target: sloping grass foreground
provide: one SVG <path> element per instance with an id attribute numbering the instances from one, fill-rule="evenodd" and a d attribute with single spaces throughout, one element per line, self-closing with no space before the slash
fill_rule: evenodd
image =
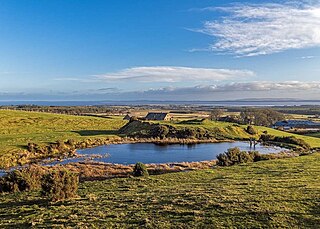
<path id="1" fill-rule="evenodd" d="M 40 197 L 39 192 L 7 194 L 0 195 L 0 227 L 7 228 L 36 227 L 117 228 L 318 228 L 320 224 L 320 153 L 288 159 L 265 161 L 229 167 L 220 167 L 208 170 L 152 176 L 145 178 L 126 178 L 82 183 L 78 192 L 79 198 L 65 202 L 49 203 Z"/>

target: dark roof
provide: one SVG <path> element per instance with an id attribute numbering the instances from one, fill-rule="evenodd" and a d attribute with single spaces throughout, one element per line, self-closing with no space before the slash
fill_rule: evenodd
<path id="1" fill-rule="evenodd" d="M 308 120 L 286 120 L 284 121 L 279 121 L 274 124 L 274 126 L 281 127 L 298 127 L 302 126 L 307 127 L 320 127 L 320 123 L 319 122 L 315 122 Z"/>
<path id="2" fill-rule="evenodd" d="M 165 120 L 165 119 L 168 114 L 169 113 L 162 113 L 150 112 L 150 114 L 149 112 L 145 118 L 148 120 Z"/>

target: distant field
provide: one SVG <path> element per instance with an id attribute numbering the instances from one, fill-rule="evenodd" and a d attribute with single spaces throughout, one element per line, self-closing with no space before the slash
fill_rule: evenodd
<path id="1" fill-rule="evenodd" d="M 116 130 L 117 130 L 126 123 L 121 117 L 100 118 L 81 116 L 63 115 L 44 113 L 0 110 L 0 154 L 26 146 L 28 142 L 41 143 L 47 143 L 54 142 L 58 140 L 75 139 L 81 139 L 108 136 L 113 135 Z"/>
<path id="2" fill-rule="evenodd" d="M 153 176 L 146 178 L 130 178 L 88 182 L 82 183 L 78 192 L 79 198 L 65 202 L 49 203 L 42 199 L 38 192 L 0 195 L 0 227 L 7 228 L 42 228 L 46 227 L 53 228 L 63 227 L 78 228 L 319 228 L 320 222 L 320 154 L 316 154 L 288 159 L 265 161 L 230 167 L 220 167 L 208 170 L 169 174 Z"/>

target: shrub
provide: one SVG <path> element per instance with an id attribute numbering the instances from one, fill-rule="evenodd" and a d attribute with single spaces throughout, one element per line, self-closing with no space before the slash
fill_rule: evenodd
<path id="1" fill-rule="evenodd" d="M 44 170 L 37 166 L 33 166 L 26 168 L 12 171 L 3 177 L 0 178 L 0 192 L 13 192 L 28 191 L 40 189 L 41 185 L 41 179 L 42 175 L 46 172 Z"/>
<path id="2" fill-rule="evenodd" d="M 170 128 L 164 125 L 154 125 L 151 130 L 151 136 L 154 137 L 158 137 L 162 139 L 163 139 L 168 135 L 170 130 L 168 129 Z"/>
<path id="3" fill-rule="evenodd" d="M 251 135 L 256 135 L 258 133 L 254 127 L 250 125 L 248 127 L 247 125 L 246 132 Z"/>
<path id="4" fill-rule="evenodd" d="M 252 152 L 240 151 L 240 149 L 236 147 L 237 148 L 231 148 L 227 150 L 227 152 L 220 154 L 217 156 L 218 162 L 217 164 L 221 166 L 229 166 L 237 164 L 252 162 L 261 160 L 261 154 L 255 151 Z"/>
<path id="5" fill-rule="evenodd" d="M 76 173 L 71 172 L 67 170 L 61 170 L 57 171 L 54 171 L 47 174 L 42 177 L 42 184 L 41 182 L 42 192 L 41 190 L 42 195 L 47 197 L 52 201 L 56 201 L 63 200 L 75 197 L 77 192 L 79 181 L 79 175 Z"/>
<path id="6" fill-rule="evenodd" d="M 146 167 L 143 163 L 139 162 L 135 164 L 133 171 L 133 175 L 137 177 L 138 176 L 148 176 L 149 174 Z"/>

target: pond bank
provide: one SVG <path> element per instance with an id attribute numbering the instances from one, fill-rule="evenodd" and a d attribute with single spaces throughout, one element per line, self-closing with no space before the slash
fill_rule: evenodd
<path id="1" fill-rule="evenodd" d="M 126 177 L 131 177 L 132 175 L 134 164 L 129 165 L 117 164 L 106 163 L 100 162 L 80 162 L 76 163 L 72 163 L 64 165 L 58 165 L 51 167 L 52 169 L 57 168 L 65 168 L 78 173 L 81 181 L 103 180 L 108 179 Z M 153 163 L 149 164 L 145 164 L 150 175 L 156 175 L 177 172 L 184 172 L 196 170 L 200 170 L 214 168 L 217 164 L 217 160 L 208 160 L 210 161 L 191 162 L 169 163 L 165 163 L 157 164 Z M 289 151 L 287 152 L 283 152 L 271 154 L 266 155 L 266 160 L 280 159 L 285 158 L 289 158 L 298 156 L 300 155 L 294 152 Z"/>
<path id="2" fill-rule="evenodd" d="M 12 167 L 19 166 L 32 163 L 38 163 L 45 159 L 62 159 L 68 157 L 78 157 L 76 150 L 80 149 L 91 148 L 103 145 L 118 144 L 141 143 L 169 144 L 189 144 L 208 143 L 231 142 L 232 140 L 201 139 L 187 139 L 169 138 L 165 139 L 155 138 L 140 138 L 118 137 L 113 137 L 111 138 L 101 138 L 87 139 L 80 141 L 76 141 L 71 139 L 64 141 L 58 141 L 53 143 L 47 144 L 28 143 L 25 147 L 25 149 L 18 149 L 15 151 L 10 153 L 10 155 L 4 154 L 0 156 L 0 169 L 8 169 Z"/>
<path id="3" fill-rule="evenodd" d="M 77 153 L 77 150 L 96 147 L 103 145 L 120 144 L 143 143 L 153 143 L 159 145 L 181 144 L 188 145 L 204 143 L 217 143 L 241 141 L 246 141 L 249 139 L 220 139 L 218 140 L 214 138 L 199 139 L 193 138 L 188 139 L 182 138 L 166 138 L 162 139 L 158 138 L 141 138 L 119 137 L 114 137 L 110 138 L 101 138 L 87 139 L 80 141 L 76 141 L 72 139 L 65 141 L 59 141 L 45 145 L 43 144 L 28 143 L 25 150 L 21 150 L 17 152 L 11 154 L 10 156 L 5 154 L 0 157 L 0 169 L 6 169 L 11 168 L 16 166 L 20 166 L 33 163 L 40 163 L 44 160 L 51 161 L 59 160 L 67 158 L 78 158 L 82 156 Z"/>
<path id="4" fill-rule="evenodd" d="M 125 165 L 121 164 L 117 164 L 98 162 L 86 161 L 88 162 L 81 162 L 66 164 L 60 164 L 52 166 L 47 166 L 36 164 L 32 164 L 28 166 L 15 169 L 26 169 L 30 172 L 27 173 L 42 174 L 54 170 L 68 169 L 79 174 L 80 181 L 86 181 L 103 180 L 115 178 L 120 178 L 131 177 L 133 172 L 134 164 Z M 196 170 L 210 169 L 217 166 L 217 160 L 212 160 L 208 161 L 191 162 L 169 163 L 154 164 L 156 163 L 145 164 L 150 175 L 155 175 L 178 172 L 184 172 Z M 285 158 L 296 157 L 300 154 L 290 151 L 286 151 L 288 152 L 284 152 L 269 154 L 265 155 L 265 160 L 280 159 Z M 2 171 L 3 175 L 7 172 L 6 171 Z"/>

